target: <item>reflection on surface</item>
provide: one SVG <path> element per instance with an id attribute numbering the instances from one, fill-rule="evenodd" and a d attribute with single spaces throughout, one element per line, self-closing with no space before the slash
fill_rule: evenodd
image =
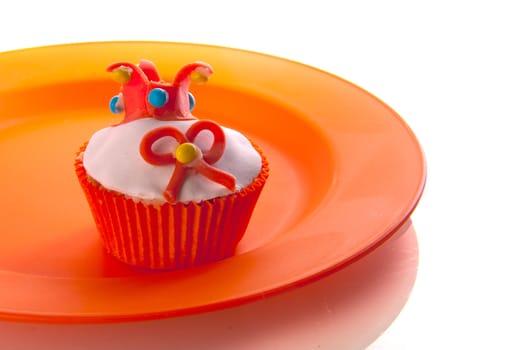
<path id="1" fill-rule="evenodd" d="M 0 338 L 5 348 L 28 349 L 87 349 L 98 348 L 125 349 L 252 349 L 284 349 L 288 350 L 317 348 L 326 349 L 362 349 L 372 342 L 391 324 L 403 307 L 410 294 L 417 274 L 418 258 L 417 238 L 413 227 L 409 222 L 392 238 L 368 255 L 335 273 L 305 286 L 272 297 L 229 309 L 197 315 L 162 320 L 128 323 L 93 325 L 59 325 L 0 322 Z"/>

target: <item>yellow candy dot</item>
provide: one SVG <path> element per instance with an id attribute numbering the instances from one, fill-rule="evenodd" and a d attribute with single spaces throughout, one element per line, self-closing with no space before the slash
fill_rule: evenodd
<path id="1" fill-rule="evenodd" d="M 196 146 L 194 144 L 190 143 L 183 143 L 178 146 L 175 150 L 174 155 L 177 160 L 182 163 L 185 164 L 192 162 L 198 155 L 198 150 Z"/>
<path id="2" fill-rule="evenodd" d="M 128 82 L 131 78 L 131 73 L 132 73 L 131 69 L 127 67 L 122 66 L 117 68 L 112 71 L 113 79 L 117 82 L 121 84 L 124 84 Z"/>
<path id="3" fill-rule="evenodd" d="M 199 70 L 194 70 L 196 71 L 191 72 L 190 76 L 190 80 L 193 82 L 198 83 L 203 83 L 207 82 L 208 78 L 207 75 L 203 74 L 204 73 L 197 71 Z"/>

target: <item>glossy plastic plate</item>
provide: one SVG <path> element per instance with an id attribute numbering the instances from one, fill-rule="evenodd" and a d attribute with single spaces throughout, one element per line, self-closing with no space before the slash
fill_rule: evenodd
<path id="1" fill-rule="evenodd" d="M 319 278 L 361 257 L 386 240 L 406 221 L 420 198 L 425 180 L 424 159 L 416 138 L 399 116 L 386 105 L 358 87 L 337 77 L 301 64 L 261 54 L 225 48 L 190 44 L 144 42 L 90 43 L 47 47 L 0 53 L 0 318 L 52 322 L 96 322 L 145 319 L 191 314 L 235 305 L 280 292 Z M 121 117 L 109 114 L 108 101 L 119 89 L 104 70 L 112 62 L 125 60 L 136 62 L 141 58 L 153 59 L 165 80 L 171 80 L 180 66 L 191 61 L 202 60 L 211 64 L 216 71 L 207 84 L 191 87 L 197 101 L 194 115 L 240 130 L 262 147 L 270 162 L 270 175 L 245 237 L 233 258 L 186 271 L 154 273 L 127 267 L 104 253 L 87 206 L 73 170 L 73 160 L 76 149 L 96 130 L 119 121 Z"/>

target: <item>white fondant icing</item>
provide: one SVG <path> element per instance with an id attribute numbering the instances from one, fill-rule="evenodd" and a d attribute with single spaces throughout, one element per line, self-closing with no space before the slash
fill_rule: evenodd
<path id="1" fill-rule="evenodd" d="M 148 201 L 165 202 L 163 193 L 174 171 L 174 165 L 155 166 L 148 163 L 141 156 L 139 146 L 144 135 L 151 130 L 163 126 L 172 126 L 178 128 L 184 133 L 196 120 L 170 121 L 162 121 L 152 118 L 144 118 L 120 125 L 108 127 L 98 131 L 91 137 L 84 153 L 83 161 L 87 174 L 107 189 L 122 193 L 132 197 Z M 236 191 L 249 185 L 260 172 L 262 161 L 260 155 L 253 147 L 248 139 L 237 131 L 222 126 L 226 139 L 226 146 L 222 157 L 212 166 L 227 172 L 236 177 Z M 223 186 L 197 173 L 189 175 L 186 179 L 178 196 L 180 202 L 200 201 L 226 195 L 232 193 Z M 201 131 L 193 141 L 204 152 L 209 149 L 213 141 L 213 135 L 208 131 Z M 159 153 L 170 152 L 178 143 L 172 138 L 164 138 L 154 143 L 153 150 Z"/>

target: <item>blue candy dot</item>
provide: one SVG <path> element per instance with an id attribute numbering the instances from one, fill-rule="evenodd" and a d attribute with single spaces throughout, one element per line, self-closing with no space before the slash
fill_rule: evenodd
<path id="1" fill-rule="evenodd" d="M 151 105 L 157 108 L 159 108 L 165 105 L 168 101 L 169 96 L 167 92 L 164 89 L 160 88 L 154 88 L 149 92 L 148 96 L 148 100 Z"/>
<path id="2" fill-rule="evenodd" d="M 195 105 L 195 100 L 194 96 L 190 93 L 188 91 L 189 104 L 189 108 L 191 112 L 194 109 Z"/>
<path id="3" fill-rule="evenodd" d="M 122 106 L 120 102 L 120 97 L 121 96 L 117 95 L 111 98 L 109 105 L 110 111 L 115 114 L 118 114 L 123 112 L 123 110 Z"/>

